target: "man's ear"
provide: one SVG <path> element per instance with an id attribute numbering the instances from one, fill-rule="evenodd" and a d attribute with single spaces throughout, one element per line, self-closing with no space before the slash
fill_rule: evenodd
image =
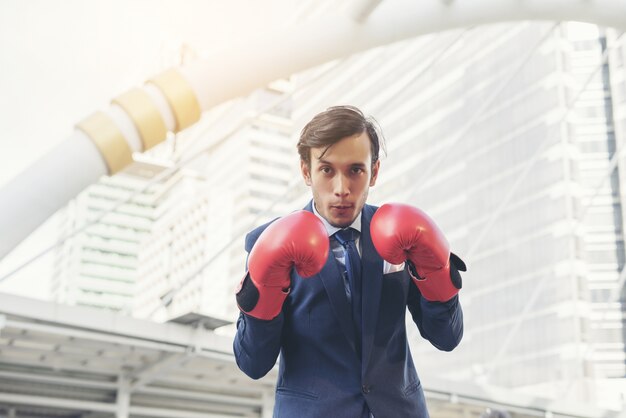
<path id="1" fill-rule="evenodd" d="M 377 160 L 372 166 L 372 173 L 370 181 L 370 187 L 375 185 L 377 178 L 380 166 L 380 160 Z"/>
<path id="2" fill-rule="evenodd" d="M 300 160 L 301 173 L 307 186 L 311 186 L 311 178 L 310 167 L 308 163 L 302 160 Z"/>

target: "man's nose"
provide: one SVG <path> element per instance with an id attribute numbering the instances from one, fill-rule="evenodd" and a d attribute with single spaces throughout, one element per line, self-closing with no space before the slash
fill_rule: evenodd
<path id="1" fill-rule="evenodd" d="M 335 179 L 334 180 L 334 194 L 338 196 L 345 196 L 349 194 L 349 179 L 342 175 L 337 175 Z"/>

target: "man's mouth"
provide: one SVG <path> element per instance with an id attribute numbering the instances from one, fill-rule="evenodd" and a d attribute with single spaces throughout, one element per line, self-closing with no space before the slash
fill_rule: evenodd
<path id="1" fill-rule="evenodd" d="M 351 204 L 336 204 L 338 205 L 333 205 L 330 207 L 340 210 L 342 210 L 350 209 L 354 206 Z"/>

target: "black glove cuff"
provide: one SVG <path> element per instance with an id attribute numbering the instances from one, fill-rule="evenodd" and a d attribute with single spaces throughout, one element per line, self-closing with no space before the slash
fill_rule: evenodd
<path id="1" fill-rule="evenodd" d="M 414 263 L 410 260 L 406 260 L 406 264 L 410 275 L 413 280 L 415 280 L 420 281 L 425 279 L 421 277 L 420 277 L 417 272 Z"/>
<path id="2" fill-rule="evenodd" d="M 450 273 L 452 284 L 458 289 L 462 289 L 462 278 L 459 271 L 466 271 L 467 269 L 465 264 L 455 253 L 450 253 Z"/>
<path id="3" fill-rule="evenodd" d="M 259 292 L 253 282 L 250 278 L 249 272 L 244 279 L 240 290 L 236 295 L 237 304 L 243 312 L 249 312 L 253 310 L 256 306 L 259 300 Z"/>

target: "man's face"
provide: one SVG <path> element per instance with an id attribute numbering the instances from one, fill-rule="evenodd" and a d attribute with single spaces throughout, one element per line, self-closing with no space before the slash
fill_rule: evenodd
<path id="1" fill-rule="evenodd" d="M 333 145 L 324 153 L 324 148 L 311 148 L 311 167 L 301 160 L 301 171 L 307 185 L 311 187 L 315 206 L 319 214 L 327 220 L 333 226 L 343 228 L 349 226 L 359 214 L 365 203 L 368 195 L 369 187 L 375 185 L 379 167 L 379 160 L 372 167 L 370 139 L 365 131 L 364 133 L 344 138 Z"/>

